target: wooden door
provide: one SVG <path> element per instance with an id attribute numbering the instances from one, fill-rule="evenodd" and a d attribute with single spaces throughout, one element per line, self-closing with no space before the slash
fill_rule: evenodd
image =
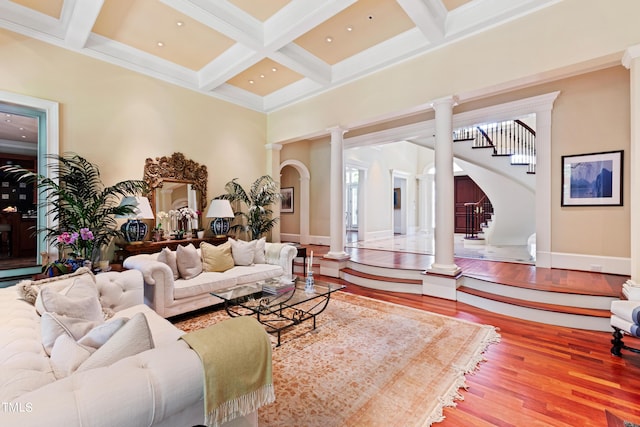
<path id="1" fill-rule="evenodd" d="M 477 184 L 468 176 L 454 176 L 454 222 L 455 226 L 454 231 L 456 233 L 466 233 L 466 218 L 465 203 L 474 203 L 479 201 L 486 195 Z M 478 232 L 482 230 L 475 230 Z"/>

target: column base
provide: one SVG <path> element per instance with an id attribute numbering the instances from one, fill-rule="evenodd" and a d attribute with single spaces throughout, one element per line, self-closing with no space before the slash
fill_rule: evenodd
<path id="1" fill-rule="evenodd" d="M 455 264 L 439 264 L 433 263 L 426 271 L 427 274 L 435 274 L 451 276 L 456 276 L 461 273 L 462 270 Z"/>
<path id="2" fill-rule="evenodd" d="M 350 255 L 343 251 L 337 252 L 333 252 L 331 251 L 324 255 L 324 258 L 329 258 L 335 260 L 345 260 L 350 258 Z"/>
<path id="3" fill-rule="evenodd" d="M 349 256 L 340 259 L 336 258 L 331 258 L 325 255 L 320 260 L 320 274 L 324 276 L 332 277 L 337 278 L 341 278 L 341 270 L 345 268 L 348 264 Z"/>

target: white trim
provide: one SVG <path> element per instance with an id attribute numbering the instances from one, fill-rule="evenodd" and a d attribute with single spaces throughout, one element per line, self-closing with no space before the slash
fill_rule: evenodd
<path id="1" fill-rule="evenodd" d="M 550 268 L 585 271 L 591 271 L 601 273 L 615 274 L 631 276 L 631 258 L 600 256 L 581 254 L 552 252 L 550 255 Z"/>

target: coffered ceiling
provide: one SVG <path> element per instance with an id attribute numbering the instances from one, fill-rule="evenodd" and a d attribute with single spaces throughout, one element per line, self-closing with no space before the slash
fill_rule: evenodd
<path id="1" fill-rule="evenodd" d="M 62 47 L 261 112 L 269 112 L 415 56 L 537 10 L 560 0 L 0 0 L 0 27 Z"/>

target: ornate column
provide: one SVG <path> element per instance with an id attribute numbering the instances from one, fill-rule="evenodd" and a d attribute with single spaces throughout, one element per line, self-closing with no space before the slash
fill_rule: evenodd
<path id="1" fill-rule="evenodd" d="M 460 272 L 460 268 L 454 263 L 454 189 L 453 162 L 453 137 L 452 133 L 453 123 L 453 108 L 455 104 L 455 97 L 446 97 L 434 101 L 432 105 L 435 111 L 435 124 L 436 128 L 435 143 L 435 191 L 436 195 L 435 218 L 435 252 L 434 261 L 427 273 L 455 276 Z"/>
<path id="2" fill-rule="evenodd" d="M 640 165 L 640 117 L 637 116 L 640 114 L 640 45 L 636 45 L 627 49 L 622 60 L 623 65 L 630 70 L 630 139 L 629 165 Z M 637 167 L 632 166 L 630 168 L 630 195 L 629 208 L 631 213 L 630 220 L 630 272 L 631 278 L 627 283 L 633 286 L 640 286 L 640 217 L 638 213 L 640 209 L 640 174 Z"/>
<path id="3" fill-rule="evenodd" d="M 329 128 L 331 135 L 331 150 L 330 181 L 330 250 L 325 257 L 340 260 L 349 258 L 348 254 L 344 251 L 345 237 L 344 180 L 344 169 L 343 136 L 346 131 L 339 127 Z"/>
<path id="4" fill-rule="evenodd" d="M 280 186 L 280 152 L 283 146 L 279 144 L 267 144 L 265 147 L 267 151 L 267 163 L 266 168 L 267 172 L 274 180 Z M 280 221 L 278 221 L 271 231 L 271 241 L 275 243 L 280 242 Z M 272 206 L 273 213 L 273 217 L 280 217 L 280 204 L 278 203 L 274 206 Z"/>

